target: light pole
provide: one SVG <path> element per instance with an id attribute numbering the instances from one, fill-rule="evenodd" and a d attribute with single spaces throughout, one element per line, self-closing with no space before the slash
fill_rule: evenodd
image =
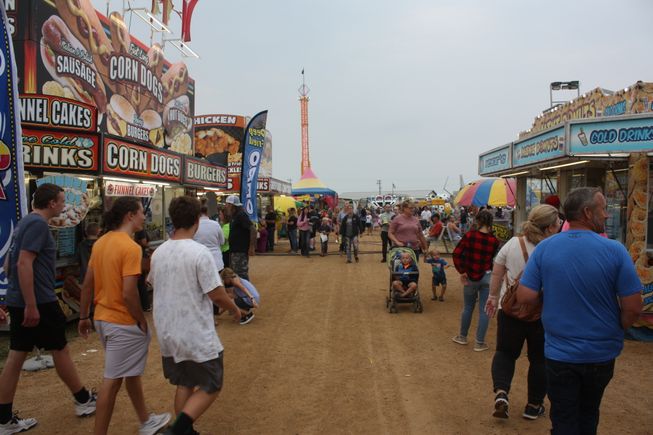
<path id="1" fill-rule="evenodd" d="M 377 184 L 379 188 L 379 195 L 381 195 L 382 186 L 381 183 L 382 183 L 380 179 L 377 179 Z"/>
<path id="2" fill-rule="evenodd" d="M 572 90 L 577 90 L 577 97 L 581 96 L 580 95 L 580 82 L 577 80 L 571 81 L 563 82 L 559 81 L 550 83 L 550 107 L 552 108 L 560 104 L 566 103 L 568 101 L 553 101 L 553 91 Z"/>

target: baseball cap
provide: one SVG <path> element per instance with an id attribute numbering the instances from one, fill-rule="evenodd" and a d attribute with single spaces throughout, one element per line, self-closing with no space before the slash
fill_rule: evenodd
<path id="1" fill-rule="evenodd" d="M 235 206 L 242 206 L 242 204 L 240 201 L 238 196 L 236 195 L 230 195 L 226 198 L 225 203 L 227 204 L 231 204 Z"/>

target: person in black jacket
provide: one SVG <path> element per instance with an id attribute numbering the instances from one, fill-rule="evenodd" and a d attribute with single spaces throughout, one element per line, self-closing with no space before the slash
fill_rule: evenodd
<path id="1" fill-rule="evenodd" d="M 345 207 L 345 216 L 342 220 L 340 228 L 340 234 L 345 244 L 347 257 L 347 264 L 352 262 L 351 256 L 352 250 L 353 247 L 355 261 L 359 263 L 358 250 L 359 243 L 358 238 L 360 231 L 360 220 L 359 216 L 353 213 L 352 205 L 348 204 Z"/>
<path id="2" fill-rule="evenodd" d="M 238 276 L 249 280 L 249 256 L 253 254 L 255 242 L 255 234 L 254 227 L 247 214 L 243 209 L 242 204 L 237 195 L 229 195 L 225 201 L 227 212 L 231 216 L 229 237 L 230 257 L 231 267 Z"/>

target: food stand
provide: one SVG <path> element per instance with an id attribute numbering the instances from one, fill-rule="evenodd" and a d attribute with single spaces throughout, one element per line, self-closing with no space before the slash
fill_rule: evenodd
<path id="1" fill-rule="evenodd" d="M 652 178 L 653 164 L 653 83 L 640 82 L 617 93 L 610 94 L 598 89 L 537 117 L 531 129 L 521 133 L 517 141 L 479 155 L 479 174 L 485 176 L 515 177 L 517 181 L 515 220 L 515 228 L 519 228 L 531 208 L 550 194 L 557 194 L 563 204 L 566 195 L 572 188 L 584 186 L 597 186 L 602 188 L 606 198 L 609 216 L 606 226 L 607 237 L 620 241 L 629 250 L 643 285 L 644 310 L 636 326 L 653 333 L 653 227 Z"/>
<path id="2" fill-rule="evenodd" d="M 171 199 L 187 192 L 182 183 L 184 155 L 193 155 L 192 129 L 194 110 L 194 83 L 184 62 L 171 63 L 165 60 L 161 45 L 147 46 L 130 34 L 121 14 L 115 11 L 106 16 L 94 9 L 90 0 L 63 1 L 21 0 L 7 10 L 14 25 L 12 35 L 18 69 L 24 157 L 28 198 L 40 182 L 55 182 L 66 189 L 68 210 L 58 219 L 53 219 L 51 226 L 57 245 L 57 291 L 67 297 L 60 289 L 65 287 L 74 298 L 78 292 L 76 248 L 89 222 L 98 222 L 116 196 L 127 195 L 140 197 L 148 211 L 148 230 L 152 238 L 162 240 L 166 237 L 166 209 Z M 66 305 L 74 308 L 74 301 Z"/>

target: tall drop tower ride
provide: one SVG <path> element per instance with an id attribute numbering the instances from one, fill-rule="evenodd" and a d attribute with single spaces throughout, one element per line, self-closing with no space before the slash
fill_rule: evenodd
<path id="1" fill-rule="evenodd" d="M 311 90 L 305 85 L 304 70 L 302 68 L 302 84 L 298 90 L 300 97 L 299 97 L 301 112 L 301 137 L 302 155 L 300 175 L 303 175 L 306 170 L 310 168 L 309 146 L 308 125 L 308 105 L 309 99 L 308 95 Z"/>

